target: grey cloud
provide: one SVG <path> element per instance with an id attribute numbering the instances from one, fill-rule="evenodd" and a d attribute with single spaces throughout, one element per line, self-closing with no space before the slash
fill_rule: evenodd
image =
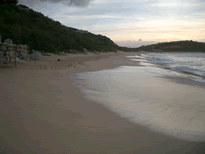
<path id="1" fill-rule="evenodd" d="M 145 32 L 150 33 L 149 31 L 142 31 L 146 29 L 147 28 L 143 28 L 139 27 L 141 28 L 125 28 L 127 29 L 123 28 L 114 28 L 116 29 L 112 28 L 106 29 L 96 30 L 99 32 L 105 32 L 110 33 L 108 32 L 120 31 L 118 32 L 122 31 L 126 31 L 124 30 L 130 31 L 134 32 L 133 31 Z M 93 31 L 95 31 L 94 29 Z"/>
<path id="2" fill-rule="evenodd" d="M 92 0 L 69 0 L 71 1 L 67 4 L 77 6 L 84 7 L 88 6 Z"/>
<path id="3" fill-rule="evenodd" d="M 60 3 L 70 6 L 82 7 L 86 7 L 93 1 L 95 0 L 34 0 L 36 1 L 30 0 L 22 0 L 18 3 L 22 4 L 32 7 L 37 6 L 44 3 Z"/>
<path id="4" fill-rule="evenodd" d="M 67 26 L 72 27 L 89 30 L 89 31 L 109 35 L 113 32 L 117 33 L 118 31 L 120 34 L 120 30 L 127 30 L 131 32 L 140 33 L 156 33 L 163 32 L 163 30 L 149 31 L 149 29 L 143 28 L 135 28 L 129 26 L 125 29 L 120 27 L 120 23 L 131 23 L 136 22 L 136 27 L 139 22 L 143 21 L 145 22 L 150 20 L 165 19 L 171 17 L 175 18 L 173 19 L 189 20 L 197 18 L 201 18 L 204 19 L 204 15 L 205 11 L 204 6 L 204 0 L 196 0 L 190 1 L 190 5 L 185 6 L 181 5 L 175 8 L 161 7 L 157 7 L 157 5 L 152 5 L 159 3 L 161 0 L 130 0 L 126 1 L 122 0 L 105 0 L 101 1 L 95 0 L 21 0 L 20 3 L 24 4 L 30 7 L 31 5 L 35 6 L 34 10 L 42 12 L 44 14 L 48 15 L 54 19 L 59 21 L 63 24 Z M 67 6 L 85 7 L 89 5 L 89 7 L 82 9 L 74 8 L 70 8 Z M 145 43 L 145 41 L 137 41 L 132 43 L 133 45 L 139 43 Z M 189 29 L 188 25 L 182 29 L 184 31 L 188 31 Z M 184 2 L 189 3 L 187 0 L 179 0 L 180 2 Z M 116 23 L 119 23 L 119 28 L 117 27 L 115 28 Z M 115 26 L 108 27 L 109 24 Z M 181 28 L 176 30 L 181 32 Z M 127 42 L 121 43 L 124 44 L 128 44 Z M 192 6 L 192 3 L 197 5 Z M 171 29 L 170 32 L 174 32 Z"/>
<path id="5" fill-rule="evenodd" d="M 134 48 L 139 47 L 143 45 L 149 45 L 158 43 L 160 42 L 148 41 L 141 41 L 143 42 L 139 41 L 141 42 L 137 41 L 117 41 L 116 43 L 121 46 L 129 47 Z"/>
<path id="6" fill-rule="evenodd" d="M 110 2 L 106 2 L 98 4 L 93 3 L 93 6 L 88 9 L 80 10 L 79 10 L 76 12 L 69 12 L 69 11 L 64 14 L 75 15 L 94 15 L 92 14 L 99 15 L 113 15 L 126 16 L 130 17 L 130 15 L 150 15 L 150 12 L 148 11 L 146 11 L 148 6 L 146 5 L 149 3 L 143 2 L 134 2 L 126 3 L 123 1 L 114 2 L 112 1 L 108 1 Z M 155 11 L 157 10 L 151 10 L 153 11 L 152 14 L 157 15 L 159 15 L 159 13 Z M 154 2 L 150 2 L 151 4 Z"/>
<path id="7" fill-rule="evenodd" d="M 142 41 L 142 39 L 137 40 L 140 41 Z"/>

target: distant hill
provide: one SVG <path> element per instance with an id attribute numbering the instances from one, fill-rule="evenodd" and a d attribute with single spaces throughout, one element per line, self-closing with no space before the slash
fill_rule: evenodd
<path id="1" fill-rule="evenodd" d="M 137 48 L 133 48 L 121 47 L 116 44 L 109 38 L 105 36 L 101 35 L 96 35 L 91 33 L 87 31 L 80 30 L 75 28 L 67 27 L 61 24 L 61 23 L 43 15 L 43 14 L 35 11 L 24 5 L 15 5 L 19 0 L 0 0 L 1 3 L 7 2 L 4 4 L 0 4 L 0 34 L 2 34 L 2 43 L 5 39 L 9 38 L 13 40 L 14 44 L 28 44 L 29 48 L 43 52 L 50 52 L 54 53 L 63 52 L 70 52 L 74 50 L 82 52 L 86 49 L 89 51 L 110 52 L 108 51 L 114 52 L 118 50 L 127 51 L 151 51 L 154 49 L 161 49 L 164 51 L 205 51 L 205 43 L 192 41 L 188 41 L 168 42 L 155 44 L 144 46 Z"/>
<path id="2" fill-rule="evenodd" d="M 70 50 L 75 50 L 83 52 L 84 48 L 90 51 L 98 51 L 102 52 L 107 51 L 115 51 L 121 47 L 115 44 L 112 40 L 105 36 L 93 34 L 87 31 L 79 30 L 75 28 L 67 27 L 63 25 L 59 22 L 45 16 L 41 13 L 35 11 L 23 5 L 5 4 L 0 4 L 0 11 L 1 9 L 0 18 L 0 32 L 2 35 L 2 41 L 8 38 L 12 39 L 15 44 L 26 44 L 32 49 L 41 51 L 46 52 L 70 52 Z"/>
<path id="3" fill-rule="evenodd" d="M 194 51 L 198 52 L 201 51 L 201 52 L 205 52 L 205 43 L 201 42 L 191 41 L 193 40 L 188 41 L 188 40 L 186 41 L 182 41 L 168 42 L 164 42 L 156 44 L 149 45 L 145 46 L 142 46 L 136 49 L 137 50 L 151 51 L 156 50 L 161 50 L 167 52 L 183 51 L 184 52 L 196 52 Z"/>

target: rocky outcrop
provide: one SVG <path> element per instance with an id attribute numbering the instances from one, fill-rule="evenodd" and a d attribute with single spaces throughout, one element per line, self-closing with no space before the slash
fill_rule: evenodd
<path id="1" fill-rule="evenodd" d="M 37 51 L 32 51 L 34 52 L 30 55 L 30 59 L 33 60 L 37 60 L 41 59 L 41 53 Z"/>
<path id="2" fill-rule="evenodd" d="M 0 51 L 7 51 L 7 46 L 2 43 L 0 43 Z"/>
<path id="3" fill-rule="evenodd" d="M 0 50 L 1 54 L 2 52 L 4 53 L 8 51 L 11 51 L 12 53 L 11 57 L 14 58 L 15 56 L 15 52 L 19 53 L 16 55 L 20 56 L 27 57 L 25 56 L 29 53 L 29 49 L 27 45 L 23 45 L 19 44 L 21 45 L 11 44 L 0 43 Z"/>
<path id="4" fill-rule="evenodd" d="M 27 50 L 29 50 L 27 45 L 23 45 L 19 44 L 21 45 L 9 44 L 0 43 L 0 51 L 7 52 L 5 51 L 10 51 L 14 52 L 17 51 L 23 53 L 28 53 L 29 51 Z"/>

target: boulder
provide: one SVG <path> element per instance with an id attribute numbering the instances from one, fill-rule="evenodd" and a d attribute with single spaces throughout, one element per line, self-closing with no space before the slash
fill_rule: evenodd
<path id="1" fill-rule="evenodd" d="M 3 56 L 4 54 L 4 52 L 2 51 L 0 51 L 0 56 Z"/>
<path id="2" fill-rule="evenodd" d="M 24 50 L 28 50 L 28 45 L 24 45 Z"/>
<path id="3" fill-rule="evenodd" d="M 0 50 L 5 51 L 7 51 L 7 46 L 5 45 L 0 45 Z"/>
<path id="4" fill-rule="evenodd" d="M 18 45 L 19 50 L 20 49 L 24 49 L 24 45 L 20 45 L 22 44 Z"/>
<path id="5" fill-rule="evenodd" d="M 71 53 L 77 53 L 77 50 L 70 50 Z"/>
<path id="6" fill-rule="evenodd" d="M 13 49 L 8 51 L 11 51 L 9 52 L 15 53 L 15 50 Z"/>
<path id="7" fill-rule="evenodd" d="M 23 49 L 17 49 L 17 51 L 23 53 L 27 53 L 27 51 Z"/>
<path id="8" fill-rule="evenodd" d="M 13 41 L 10 39 L 6 39 L 4 42 L 4 44 L 13 44 Z"/>
<path id="9" fill-rule="evenodd" d="M 13 46 L 8 46 L 7 50 L 10 51 L 10 50 L 14 50 Z"/>
<path id="10" fill-rule="evenodd" d="M 2 52 L 4 52 L 9 51 L 13 53 L 11 56 L 13 58 L 15 57 L 15 53 L 17 50 L 18 54 L 16 55 L 21 55 L 25 58 L 29 51 L 28 50 L 29 46 L 28 48 L 28 45 L 21 45 L 23 44 L 18 45 L 12 44 L 8 44 L 0 43 L 0 51 L 2 51 L 0 54 L 2 54 Z M 37 51 L 36 50 L 36 54 L 32 55 L 31 58 L 36 59 L 40 59 L 40 57 L 41 53 Z"/>
<path id="11" fill-rule="evenodd" d="M 38 60 L 41 59 L 41 53 L 37 51 L 32 51 L 34 52 L 30 55 L 30 59 L 34 60 Z"/>
<path id="12" fill-rule="evenodd" d="M 17 56 L 16 58 L 16 62 L 19 62 L 20 60 Z"/>

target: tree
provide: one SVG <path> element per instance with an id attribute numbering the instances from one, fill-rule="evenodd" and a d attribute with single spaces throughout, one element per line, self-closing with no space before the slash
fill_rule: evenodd
<path id="1" fill-rule="evenodd" d="M 5 0 L 0 0 L 0 4 L 5 4 Z"/>
<path id="2" fill-rule="evenodd" d="M 18 0 L 4 0 L 4 4 L 5 3 L 17 4 L 18 2 Z"/>

